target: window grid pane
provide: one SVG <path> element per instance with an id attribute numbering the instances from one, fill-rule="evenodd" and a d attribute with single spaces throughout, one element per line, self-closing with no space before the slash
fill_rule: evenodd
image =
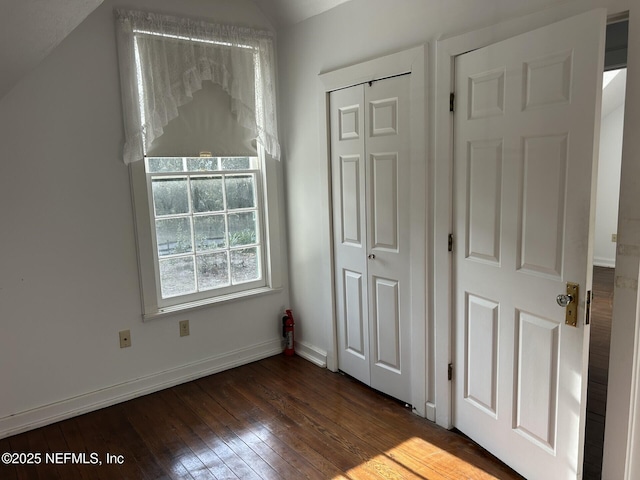
<path id="1" fill-rule="evenodd" d="M 196 292 L 196 285 L 195 272 L 192 255 L 185 257 L 180 257 L 160 260 L 160 272 L 162 297 L 167 298 Z"/>
<path id="2" fill-rule="evenodd" d="M 247 248 L 230 251 L 231 263 L 231 272 L 233 285 L 248 282 L 259 279 L 261 275 L 258 249 L 255 247 L 251 248 Z"/>
<path id="3" fill-rule="evenodd" d="M 192 230 L 191 221 L 191 217 L 177 217 L 165 219 L 156 219 L 156 232 L 158 255 L 160 257 L 193 252 Z"/>
<path id="4" fill-rule="evenodd" d="M 217 253 L 197 256 L 198 277 L 199 287 L 200 290 L 209 290 L 230 285 L 229 276 L 229 264 L 227 251 L 223 251 Z"/>
<path id="5" fill-rule="evenodd" d="M 254 188 L 255 180 L 253 175 L 227 175 L 225 178 L 225 184 L 227 203 L 227 209 L 230 210 L 249 208 L 255 207 L 255 199 Z"/>
<path id="6" fill-rule="evenodd" d="M 192 200 L 192 206 L 193 212 L 199 213 L 208 212 L 216 212 L 225 210 L 224 201 L 223 177 L 220 174 L 215 176 L 197 177 L 190 176 L 190 180 Z"/>
<path id="7" fill-rule="evenodd" d="M 187 187 L 188 177 L 162 177 L 154 179 L 152 183 L 152 189 L 154 204 L 154 212 L 157 217 L 190 213 L 190 206 L 188 189 Z"/>
<path id="8" fill-rule="evenodd" d="M 256 211 L 233 213 L 228 214 L 228 218 L 229 246 L 240 246 L 256 244 L 258 240 L 258 236 L 257 232 L 258 228 Z"/>
<path id="9" fill-rule="evenodd" d="M 225 214 L 215 214 L 217 215 L 195 216 L 194 219 L 196 242 L 196 252 L 201 253 L 213 250 L 224 249 L 227 247 L 227 231 L 225 218 Z"/>

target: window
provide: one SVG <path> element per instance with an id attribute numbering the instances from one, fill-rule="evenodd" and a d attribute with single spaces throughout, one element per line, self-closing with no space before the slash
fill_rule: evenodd
<path id="1" fill-rule="evenodd" d="M 145 166 L 147 189 L 151 193 L 149 206 L 153 226 L 154 264 L 161 305 L 171 305 L 176 297 L 195 299 L 206 297 L 214 290 L 216 295 L 264 286 L 262 232 L 262 203 L 259 189 L 261 173 L 257 157 L 207 157 L 201 158 L 147 158 Z"/>
<path id="2" fill-rule="evenodd" d="M 238 157 L 150 157 L 130 165 L 144 318 L 148 319 L 186 309 L 277 291 L 281 288 L 283 271 L 281 205 L 278 194 L 278 163 L 259 149 L 259 155 Z"/>
<path id="3" fill-rule="evenodd" d="M 275 109 L 273 36 L 271 32 L 148 13 L 116 10 L 116 21 L 125 131 L 124 162 L 130 165 L 144 318 L 276 290 L 281 287 L 280 204 L 277 192 L 279 150 Z"/>

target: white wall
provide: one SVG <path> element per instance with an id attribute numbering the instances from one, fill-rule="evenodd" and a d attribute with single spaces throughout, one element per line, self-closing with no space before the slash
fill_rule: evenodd
<path id="1" fill-rule="evenodd" d="M 608 267 L 615 267 L 616 243 L 612 242 L 611 235 L 617 233 L 619 195 L 620 191 L 620 175 L 622 156 L 622 149 L 624 114 L 624 100 L 626 71 L 622 71 L 614 81 L 616 85 L 607 86 L 603 95 L 603 116 L 601 125 L 597 191 L 594 253 L 593 265 Z M 617 98 L 611 98 L 606 95 L 608 89 L 617 87 L 613 94 Z M 612 104 L 608 109 L 605 102 Z"/>
<path id="2" fill-rule="evenodd" d="M 203 309 L 142 323 L 134 231 L 128 169 L 121 160 L 123 133 L 113 14 L 114 2 L 107 0 L 0 102 L 0 432 L 1 437 L 73 412 L 161 386 L 280 351 L 280 314 L 288 303 L 288 291 Z M 272 28 L 250 0 L 130 0 L 117 5 L 199 17 L 254 27 Z M 118 331 L 131 329 L 132 348 L 119 349 Z M 191 336 L 179 338 L 178 320 L 190 319 Z"/>
<path id="3" fill-rule="evenodd" d="M 620 106 L 604 118 L 601 125 L 600 152 L 597 191 L 594 254 L 594 265 L 609 267 L 615 267 L 616 243 L 612 242 L 611 235 L 617 233 L 618 207 L 620 184 L 620 174 L 622 155 L 622 141 L 624 106 Z"/>

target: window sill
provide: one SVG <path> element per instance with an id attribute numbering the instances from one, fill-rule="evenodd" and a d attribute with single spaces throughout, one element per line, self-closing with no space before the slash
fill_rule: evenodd
<path id="1" fill-rule="evenodd" d="M 172 306 L 160 308 L 156 311 L 143 314 L 143 323 L 154 319 L 176 314 L 183 313 L 223 303 L 227 303 L 235 301 L 282 292 L 283 288 L 260 287 L 254 289 L 238 292 L 197 301 L 184 303 Z"/>

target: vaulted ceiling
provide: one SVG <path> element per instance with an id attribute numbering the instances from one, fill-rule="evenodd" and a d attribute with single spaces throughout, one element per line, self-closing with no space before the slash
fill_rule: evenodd
<path id="1" fill-rule="evenodd" d="M 278 27 L 286 27 L 300 22 L 306 19 L 324 12 L 348 1 L 349 0 L 253 0 L 273 22 Z"/>
<path id="2" fill-rule="evenodd" d="M 45 58 L 59 43 L 95 9 L 104 0 L 3 0 L 0 4 L 0 79 L 0 99 L 13 88 L 18 81 Z"/>
<path id="3" fill-rule="evenodd" d="M 104 0 L 1 0 L 0 5 L 0 97 L 1 100 L 25 75 L 37 65 L 75 28 L 96 8 L 101 4 Z M 330 9 L 349 0 L 253 0 L 277 28 L 284 28 Z"/>

